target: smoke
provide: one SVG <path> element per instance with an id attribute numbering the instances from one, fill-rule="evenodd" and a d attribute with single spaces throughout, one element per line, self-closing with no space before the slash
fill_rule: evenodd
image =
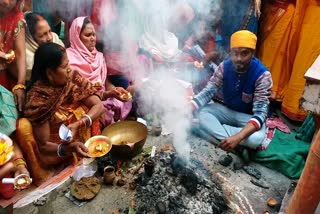
<path id="1" fill-rule="evenodd" d="M 185 79 L 173 65 L 176 58 L 181 52 L 178 46 L 178 37 L 179 31 L 184 30 L 191 33 L 196 32 L 200 38 L 205 32 L 199 28 L 198 20 L 203 20 L 213 26 L 217 24 L 221 17 L 221 4 L 222 0 L 165 0 L 152 1 L 148 0 L 103 0 L 103 4 L 100 11 L 100 22 L 105 24 L 101 30 L 101 36 L 106 46 L 107 64 L 108 62 L 108 52 L 117 52 L 125 61 L 127 67 L 131 67 L 134 72 L 133 77 L 134 84 L 138 86 L 141 100 L 140 108 L 159 116 L 163 127 L 172 133 L 174 146 L 180 156 L 184 157 L 185 160 L 189 160 L 190 150 L 190 146 L 187 142 L 187 137 L 191 122 L 192 115 L 191 106 L 187 98 L 187 93 L 189 85 L 177 79 Z M 143 44 L 145 49 L 150 47 L 149 51 L 167 60 L 163 66 L 158 66 L 157 63 L 147 67 L 141 64 L 141 60 L 137 54 L 139 48 L 137 45 Z M 191 20 L 195 20 L 193 25 L 188 24 Z M 148 79 L 144 82 L 141 82 L 143 77 Z M 189 73 L 185 69 L 182 73 Z"/>
<path id="2" fill-rule="evenodd" d="M 47 8 L 43 8 L 42 11 L 46 11 L 51 14 L 56 14 L 66 21 L 70 21 L 70 22 L 75 18 L 79 16 L 90 16 L 92 9 L 92 5 L 94 0 L 50 0 L 52 1 L 47 1 L 48 6 Z"/>
<path id="3" fill-rule="evenodd" d="M 112 63 L 116 64 L 115 67 L 125 71 L 130 69 L 130 73 L 133 83 L 138 86 L 142 103 L 139 107 L 144 108 L 159 115 L 163 126 L 172 133 L 174 146 L 179 154 L 188 160 L 190 153 L 190 147 L 187 141 L 187 137 L 191 119 L 191 111 L 190 104 L 187 98 L 188 85 L 177 79 L 184 79 L 184 73 L 188 73 L 188 70 L 184 70 L 178 74 L 179 70 L 175 69 L 173 65 L 177 56 L 181 54 L 181 46 L 178 46 L 181 31 L 188 32 L 187 34 L 195 33 L 199 37 L 204 36 L 206 30 L 200 28 L 200 21 L 204 21 L 209 24 L 209 28 L 216 25 L 220 19 L 222 13 L 221 8 L 222 0 L 159 0 L 155 1 L 147 0 L 101 0 L 102 4 L 100 8 L 99 16 L 101 25 L 97 30 L 98 36 L 104 43 L 107 64 Z M 94 0 L 56 0 L 54 1 L 48 1 L 49 5 L 47 9 L 53 13 L 57 12 L 61 15 L 63 19 L 70 21 L 77 16 L 91 15 Z M 147 66 L 141 63 L 149 60 L 141 60 L 141 57 L 137 54 L 142 38 L 145 40 L 146 47 L 152 47 L 147 51 L 157 54 L 166 60 L 163 66 L 157 66 L 156 63 Z M 149 80 L 143 82 L 144 77 Z"/>
<path id="4" fill-rule="evenodd" d="M 204 18 L 212 24 L 210 25 L 216 25 L 220 19 L 222 15 L 222 11 L 221 7 L 222 3 L 222 0 L 207 0 L 203 1 L 191 0 L 187 0 L 187 1 L 194 9 L 198 15 Z"/>
<path id="5" fill-rule="evenodd" d="M 147 81 L 140 85 L 141 100 L 143 105 L 142 108 L 155 116 L 159 117 L 162 127 L 171 133 L 173 137 L 173 144 L 178 154 L 187 161 L 189 160 L 190 152 L 190 146 L 187 142 L 188 129 L 190 129 L 191 113 L 191 107 L 187 98 L 188 96 L 188 89 L 190 90 L 191 85 L 183 81 L 178 80 L 171 69 L 160 68 L 148 75 Z"/>

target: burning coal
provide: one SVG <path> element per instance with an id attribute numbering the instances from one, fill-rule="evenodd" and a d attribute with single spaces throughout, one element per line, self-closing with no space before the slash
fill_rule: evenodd
<path id="1" fill-rule="evenodd" d="M 175 213 L 199 213 L 203 214 L 208 213 L 225 213 L 228 206 L 223 194 L 221 187 L 208 175 L 203 170 L 202 164 L 192 159 L 188 164 L 175 153 L 171 152 L 171 154 L 162 151 L 158 156 L 155 157 L 156 167 L 152 177 L 145 176 L 142 172 L 137 179 L 138 186 L 136 190 L 135 200 L 137 213 Z"/>

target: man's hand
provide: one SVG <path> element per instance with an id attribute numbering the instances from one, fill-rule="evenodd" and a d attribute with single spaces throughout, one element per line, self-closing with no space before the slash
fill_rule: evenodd
<path id="1" fill-rule="evenodd" d="M 25 90 L 23 89 L 16 89 L 15 91 L 14 89 L 14 94 L 15 104 L 17 105 L 19 112 L 22 112 L 25 104 Z"/>
<path id="2" fill-rule="evenodd" d="M 232 151 L 241 141 L 242 140 L 240 136 L 237 134 L 232 136 L 231 136 L 227 138 L 226 138 L 220 142 L 219 147 L 224 150 L 228 152 Z"/>

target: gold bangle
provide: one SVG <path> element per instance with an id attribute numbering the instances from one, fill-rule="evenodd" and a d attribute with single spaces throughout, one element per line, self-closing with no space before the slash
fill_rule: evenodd
<path id="1" fill-rule="evenodd" d="M 19 165 L 24 165 L 26 168 L 27 165 L 24 159 L 20 158 L 19 158 L 15 160 L 14 163 L 15 167 L 17 167 Z"/>
<path id="2" fill-rule="evenodd" d="M 13 94 L 15 90 L 20 89 L 26 89 L 26 86 L 24 84 L 18 83 L 20 84 L 16 84 L 12 89 Z"/>

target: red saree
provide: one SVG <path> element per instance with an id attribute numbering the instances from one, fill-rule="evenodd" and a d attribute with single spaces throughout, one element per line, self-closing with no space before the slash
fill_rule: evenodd
<path id="1" fill-rule="evenodd" d="M 24 1 L 22 0 L 17 0 L 17 3 L 14 9 L 11 10 L 8 14 L 1 18 L 0 19 L 0 51 L 6 53 L 10 50 L 15 48 L 14 47 L 14 41 L 17 36 L 24 27 L 24 17 L 22 11 L 24 5 Z M 0 58 L 0 84 L 9 90 L 16 84 L 8 74 L 6 71 L 7 67 L 8 69 L 8 65 L 4 60 Z"/>

